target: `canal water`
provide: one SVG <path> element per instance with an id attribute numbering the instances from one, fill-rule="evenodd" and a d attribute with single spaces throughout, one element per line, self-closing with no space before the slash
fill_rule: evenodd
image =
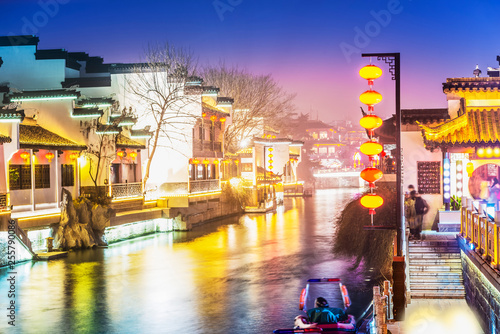
<path id="1" fill-rule="evenodd" d="M 1 333 L 247 333 L 271 333 L 275 328 L 292 327 L 294 317 L 302 312 L 298 310 L 299 295 L 308 278 L 340 277 L 349 289 L 353 305 L 351 312 L 358 316 L 370 301 L 372 284 L 363 268 L 352 270 L 352 260 L 335 256 L 331 251 L 336 218 L 346 202 L 356 194 L 357 189 L 319 190 L 310 198 L 286 198 L 283 207 L 272 213 L 231 218 L 207 224 L 188 232 L 163 233 L 114 244 L 108 248 L 71 252 L 68 258 L 47 262 L 26 263 L 16 266 L 16 328 L 7 325 L 7 312 L 8 269 L 0 269 Z"/>

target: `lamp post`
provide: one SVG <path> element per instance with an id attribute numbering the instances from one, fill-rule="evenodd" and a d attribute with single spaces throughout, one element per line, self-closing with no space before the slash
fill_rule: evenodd
<path id="1" fill-rule="evenodd" d="M 404 264 L 403 251 L 404 234 L 405 228 L 403 227 L 404 221 L 403 214 L 402 185 L 402 170 L 401 147 L 401 112 L 400 89 L 400 53 L 363 53 L 361 57 L 377 57 L 377 60 L 381 60 L 389 65 L 389 70 L 395 83 L 395 116 L 396 132 L 395 136 L 396 146 L 396 152 L 395 156 L 396 162 L 396 227 L 397 234 L 396 243 L 396 255 L 393 260 L 394 280 L 394 296 L 395 316 L 398 321 L 404 317 L 404 306 L 406 297 Z"/>

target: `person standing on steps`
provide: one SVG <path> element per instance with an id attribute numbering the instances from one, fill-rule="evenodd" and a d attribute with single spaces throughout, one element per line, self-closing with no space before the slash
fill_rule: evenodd
<path id="1" fill-rule="evenodd" d="M 426 201 L 422 198 L 420 193 L 414 190 L 410 193 L 410 194 L 413 199 L 414 199 L 415 213 L 416 214 L 415 221 L 415 238 L 416 240 L 420 240 L 422 228 L 423 221 L 423 217 L 429 210 L 429 206 Z"/>

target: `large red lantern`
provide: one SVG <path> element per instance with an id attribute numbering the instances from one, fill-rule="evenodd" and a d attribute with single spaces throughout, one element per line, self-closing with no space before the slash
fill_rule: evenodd
<path id="1" fill-rule="evenodd" d="M 360 175 L 362 179 L 370 183 L 373 183 L 377 181 L 383 177 L 383 173 L 379 169 L 371 167 L 368 167 L 363 170 Z"/>
<path id="2" fill-rule="evenodd" d="M 46 159 L 49 161 L 49 164 L 54 157 L 54 154 L 51 152 L 49 152 L 45 154 Z"/>

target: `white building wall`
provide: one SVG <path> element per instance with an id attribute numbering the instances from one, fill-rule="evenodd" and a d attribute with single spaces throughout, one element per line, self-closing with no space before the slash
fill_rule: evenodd
<path id="1" fill-rule="evenodd" d="M 420 131 L 403 131 L 401 135 L 401 140 L 403 155 L 403 191 L 406 192 L 408 185 L 412 185 L 416 188 L 418 188 L 418 177 L 417 162 L 422 161 L 442 161 L 442 154 L 440 150 L 435 150 L 433 153 L 425 149 L 422 136 Z M 422 196 L 430 206 L 430 211 L 424 216 L 423 229 L 429 229 L 432 227 L 438 211 L 443 206 L 442 193 L 437 195 L 424 194 Z"/>
<path id="2" fill-rule="evenodd" d="M 0 47 L 0 56 L 4 62 L 0 69 L 0 82 L 3 82 L 7 77 L 7 81 L 10 82 L 10 87 L 26 90 L 49 89 L 61 89 L 61 83 L 65 78 L 65 59 L 59 59 L 35 60 L 36 45 L 29 45 L 27 46 L 18 46 Z"/>

